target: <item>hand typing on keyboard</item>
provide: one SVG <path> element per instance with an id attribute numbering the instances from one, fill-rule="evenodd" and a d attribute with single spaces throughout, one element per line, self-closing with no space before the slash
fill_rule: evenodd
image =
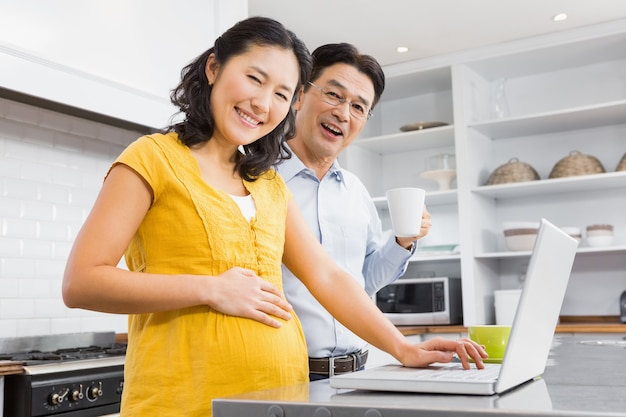
<path id="1" fill-rule="evenodd" d="M 423 367 L 436 362 L 447 363 L 452 361 L 456 355 L 464 369 L 470 369 L 470 358 L 474 360 L 476 368 L 480 369 L 484 369 L 483 359 L 487 358 L 488 356 L 483 346 L 467 338 L 461 338 L 455 340 L 437 337 L 421 343 L 415 344 L 408 343 L 401 348 L 401 355 L 399 359 L 404 366 L 411 367 Z"/>
<path id="2" fill-rule="evenodd" d="M 464 380 L 486 381 L 495 380 L 499 375 L 501 364 L 487 364 L 484 369 L 464 369 L 461 364 L 439 364 L 423 369 L 414 374 L 415 379 L 431 379 L 435 378 L 441 380 L 449 380 L 453 381 Z"/>

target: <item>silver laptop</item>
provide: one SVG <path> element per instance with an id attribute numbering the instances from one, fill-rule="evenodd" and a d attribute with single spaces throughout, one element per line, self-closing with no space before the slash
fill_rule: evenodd
<path id="1" fill-rule="evenodd" d="M 410 368 L 395 364 L 366 369 L 362 371 L 334 376 L 330 378 L 330 386 L 334 388 L 433 393 L 489 395 L 502 393 L 535 378 L 539 377 L 545 369 L 561 307 L 579 242 L 545 219 L 542 219 L 535 244 L 530 259 L 525 281 L 504 357 L 501 364 L 485 364 L 485 369 L 481 370 L 476 369 L 464 370 L 459 362 L 436 364 L 423 368 Z"/>

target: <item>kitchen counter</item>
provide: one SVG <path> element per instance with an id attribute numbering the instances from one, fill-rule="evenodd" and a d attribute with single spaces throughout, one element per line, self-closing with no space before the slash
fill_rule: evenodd
<path id="1" fill-rule="evenodd" d="M 326 380 L 276 389 L 249 393 L 214 401 L 213 417 L 254 417 L 263 416 L 278 417 L 299 416 L 303 417 L 362 416 L 368 417 L 451 416 L 493 415 L 550 417 L 555 416 L 622 416 L 626 416 L 626 333 L 590 333 L 584 334 L 556 334 L 554 340 L 547 366 L 542 378 L 530 382 L 501 395 L 483 396 L 415 394 L 332 389 Z"/>
<path id="2" fill-rule="evenodd" d="M 611 333 L 626 334 L 626 324 L 620 322 L 618 316 L 561 316 L 555 331 L 556 334 L 569 333 Z M 397 326 L 400 331 L 406 336 L 426 334 L 448 334 L 467 333 L 467 327 L 460 325 L 434 325 L 432 326 Z"/>
<path id="3" fill-rule="evenodd" d="M 8 360 L 0 360 L 0 376 L 16 374 L 19 374 L 23 372 L 23 362 L 14 361 Z"/>

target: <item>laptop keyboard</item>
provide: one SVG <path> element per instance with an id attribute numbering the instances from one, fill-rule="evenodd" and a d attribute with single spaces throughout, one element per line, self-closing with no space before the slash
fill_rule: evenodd
<path id="1" fill-rule="evenodd" d="M 480 369 L 472 368 L 468 370 L 464 369 L 461 364 L 449 364 L 451 365 L 433 366 L 427 369 L 420 369 L 416 371 L 414 375 L 415 379 L 443 379 L 471 381 L 488 381 L 497 379 L 500 371 L 500 364 L 485 364 L 485 369 Z"/>

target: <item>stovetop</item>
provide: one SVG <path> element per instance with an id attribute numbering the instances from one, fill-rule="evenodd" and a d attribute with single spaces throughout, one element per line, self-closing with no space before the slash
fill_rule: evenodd
<path id="1" fill-rule="evenodd" d="M 62 363 L 74 361 L 82 361 L 118 357 L 124 357 L 126 352 L 126 344 L 116 343 L 114 332 L 97 332 L 95 333 L 81 333 L 14 338 L 0 339 L 0 360 L 7 360 L 22 362 L 24 366 L 32 366 L 55 363 Z"/>
<path id="2" fill-rule="evenodd" d="M 110 345 L 102 346 L 95 345 L 83 347 L 58 349 L 53 351 L 29 350 L 30 351 L 7 353 L 0 353 L 0 360 L 9 360 L 21 362 L 26 366 L 30 366 L 47 363 L 62 362 L 93 359 L 106 358 L 117 356 L 124 356 L 126 352 L 126 344 L 114 343 Z"/>

